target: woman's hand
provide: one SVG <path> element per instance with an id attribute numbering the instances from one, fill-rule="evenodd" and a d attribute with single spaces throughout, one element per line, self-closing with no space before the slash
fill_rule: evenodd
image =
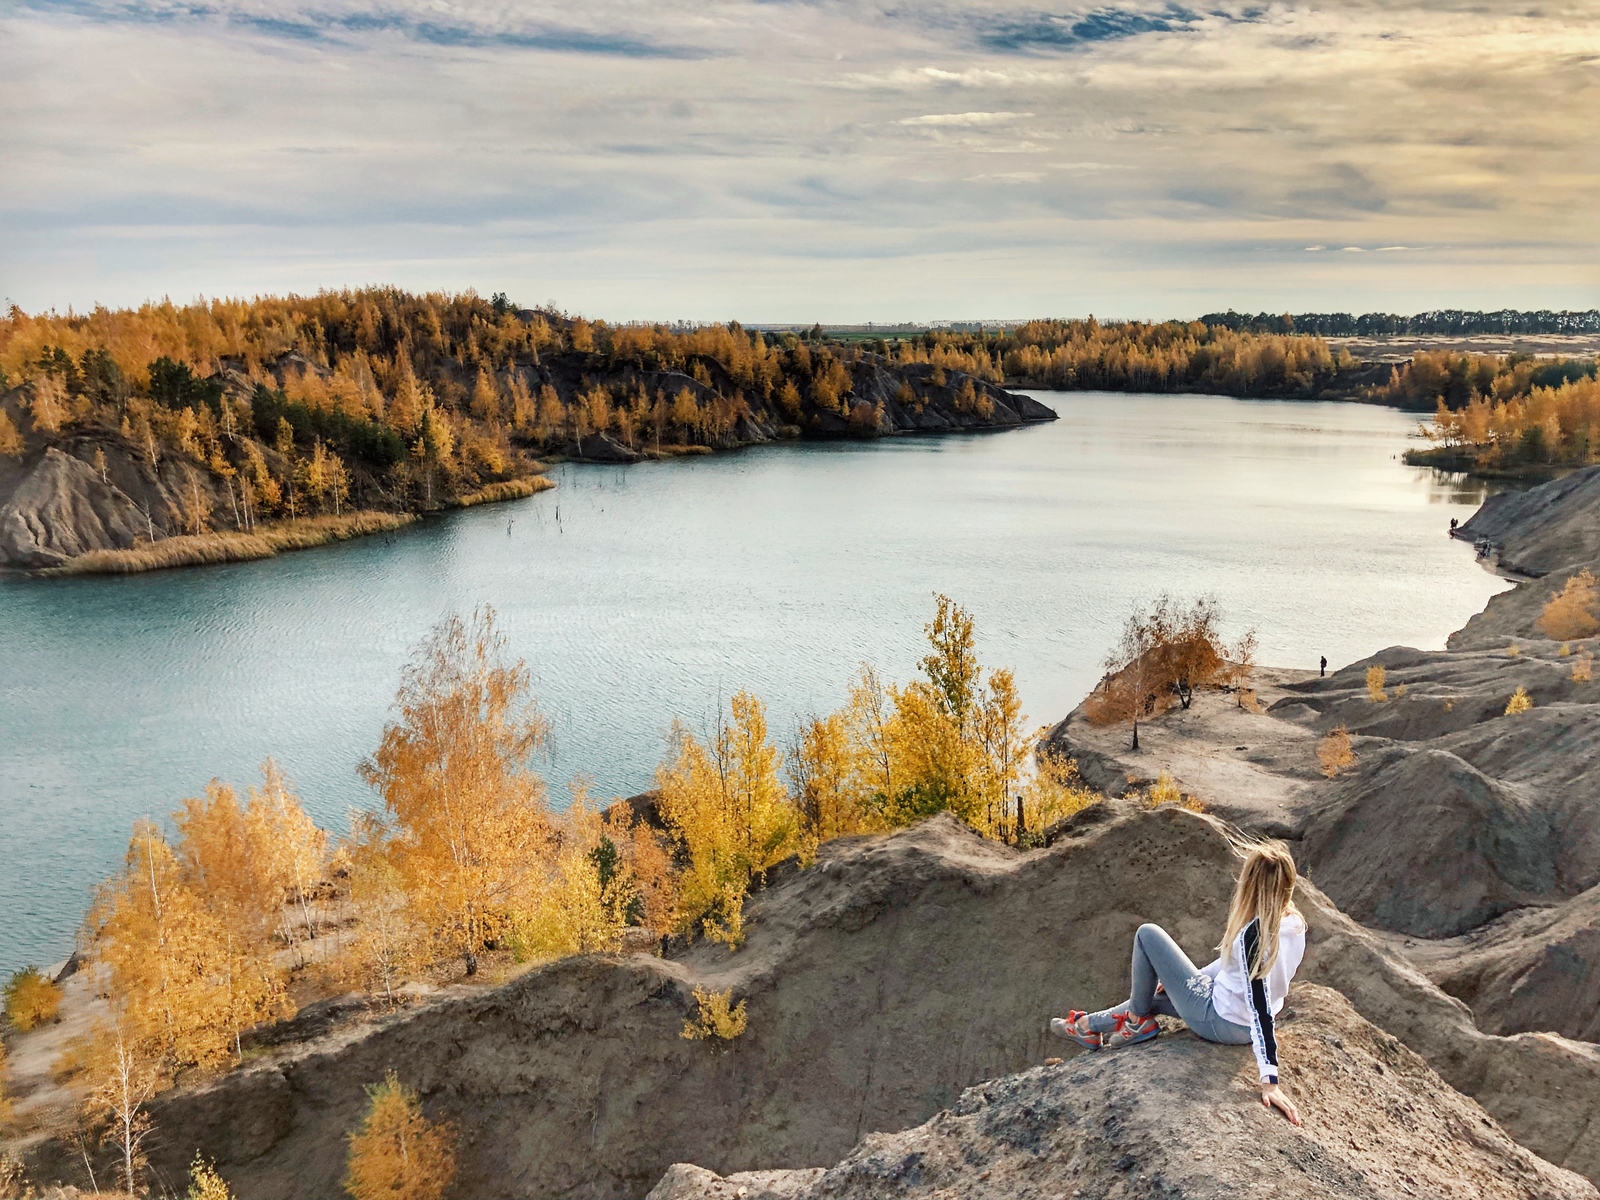
<path id="1" fill-rule="evenodd" d="M 1263 1104 L 1269 1111 L 1274 1108 L 1281 1110 L 1291 1123 L 1297 1126 L 1301 1124 L 1297 1108 L 1293 1102 L 1276 1083 L 1261 1084 L 1261 1093 Z"/>

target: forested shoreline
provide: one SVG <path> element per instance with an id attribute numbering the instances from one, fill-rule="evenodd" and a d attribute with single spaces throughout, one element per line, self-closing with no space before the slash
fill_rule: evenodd
<path id="1" fill-rule="evenodd" d="M 795 438 L 849 438 L 1001 428 L 1054 418 L 1049 409 L 1007 387 L 1359 400 L 1442 414 L 1431 430 L 1439 446 L 1414 460 L 1493 474 L 1589 462 L 1594 360 L 1424 351 L 1399 366 L 1358 360 L 1316 330 L 1590 328 L 1589 313 L 1422 314 L 1416 318 L 1211 314 L 1197 321 L 1101 322 L 1092 318 L 840 340 L 822 330 L 765 332 L 728 325 L 614 324 L 477 296 L 374 289 L 33 316 L 13 307 L 0 322 L 0 515 L 0 566 L 126 571 L 249 558 L 393 526 L 395 520 L 466 504 L 525 496 L 550 485 L 545 466 L 559 459 L 626 463 Z"/>
<path id="2" fill-rule="evenodd" d="M 613 325 L 478 297 L 372 289 L 319 295 L 31 316 L 15 308 L 0 323 L 0 510 L 17 509 L 17 520 L 0 522 L 0 563 L 31 568 L 61 567 L 91 551 L 113 554 L 124 569 L 168 563 L 148 546 L 187 537 L 180 560 L 228 559 L 230 535 L 312 518 L 341 520 L 348 509 L 415 514 L 538 491 L 551 459 L 630 462 L 801 437 L 855 437 L 1002 428 L 1055 418 L 1048 408 L 998 387 L 998 367 L 933 347 L 886 355 L 790 335 L 771 339 L 738 326 Z M 99 517 L 87 523 L 72 515 L 87 507 Z"/>
<path id="3" fill-rule="evenodd" d="M 1396 368 L 1389 383 L 1376 398 L 1417 408 L 1431 403 L 1435 415 L 1425 431 L 1433 447 L 1408 453 L 1408 462 L 1489 475 L 1537 474 L 1592 464 L 1600 459 L 1600 364 L 1594 359 L 1541 359 L 1526 355 L 1462 355 L 1439 352 L 1419 354 L 1404 369 Z"/>

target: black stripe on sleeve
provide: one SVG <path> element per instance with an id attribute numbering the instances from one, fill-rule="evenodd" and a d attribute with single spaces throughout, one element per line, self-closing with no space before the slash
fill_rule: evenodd
<path id="1" fill-rule="evenodd" d="M 1278 1056 L 1275 1038 L 1274 1021 L 1267 995 L 1265 980 L 1254 975 L 1253 968 L 1257 962 L 1260 939 L 1259 924 L 1253 920 L 1244 931 L 1244 959 L 1249 982 L 1251 1004 L 1255 1015 L 1261 1039 L 1263 1054 L 1273 1081 L 1277 1079 Z"/>

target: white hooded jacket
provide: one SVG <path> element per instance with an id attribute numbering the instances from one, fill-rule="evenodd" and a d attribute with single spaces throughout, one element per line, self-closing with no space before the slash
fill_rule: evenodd
<path id="1" fill-rule="evenodd" d="M 1253 920 L 1237 935 L 1228 953 L 1201 969 L 1213 980 L 1212 1001 L 1215 1012 L 1224 1019 L 1249 1029 L 1262 1083 L 1278 1083 L 1278 1056 L 1273 1019 L 1283 1007 L 1292 979 L 1304 956 L 1306 925 L 1297 913 L 1288 913 L 1280 921 L 1278 954 L 1274 965 L 1263 979 L 1251 979 L 1249 970 L 1260 936 L 1258 921 Z"/>

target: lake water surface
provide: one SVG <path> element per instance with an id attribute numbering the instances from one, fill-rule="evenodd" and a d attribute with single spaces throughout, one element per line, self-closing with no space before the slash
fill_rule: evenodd
<path id="1" fill-rule="evenodd" d="M 445 614 L 493 604 L 516 652 L 526 658 L 555 733 L 547 773 L 557 785 L 584 771 L 604 796 L 647 788 L 674 715 L 699 723 L 741 687 L 766 697 L 772 729 L 785 735 L 798 713 L 835 707 L 862 660 L 901 680 L 913 671 L 936 589 L 975 613 L 983 661 L 1016 668 L 1026 712 L 1039 724 L 1062 718 L 1099 678 L 1099 663 L 1130 605 L 1161 592 L 1217 595 L 1232 633 L 1256 627 L 1264 663 L 1313 667 L 1322 653 L 1336 666 L 1396 643 L 1435 648 L 1505 584 L 1477 566 L 1469 547 L 1445 537 L 1449 519 L 1470 516 L 1480 492 L 1400 462 L 1416 418 L 1378 407 L 1184 397 L 1036 393 L 1063 416 L 1050 426 L 964 437 L 777 446 L 632 468 L 562 467 L 558 489 L 520 502 L 460 512 L 396 535 L 254 563 L 120 578 L 0 581 L 0 969 L 64 958 L 93 884 L 116 866 L 135 818 L 164 815 L 215 775 L 244 786 L 267 755 L 276 756 L 319 821 L 341 830 L 349 807 L 374 802 L 354 767 L 376 745 L 407 651 Z"/>

